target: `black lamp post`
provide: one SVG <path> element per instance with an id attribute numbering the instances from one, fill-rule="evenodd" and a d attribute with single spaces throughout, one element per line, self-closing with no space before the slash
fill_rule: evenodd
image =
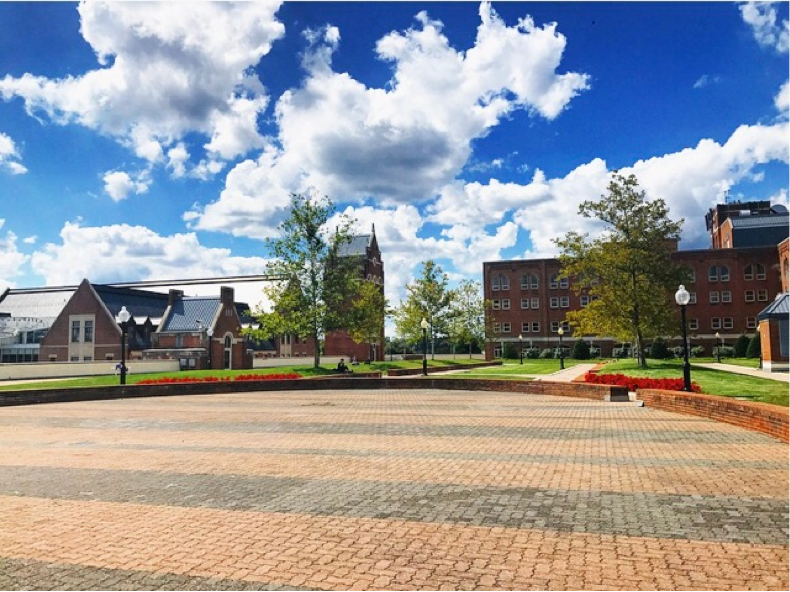
<path id="1" fill-rule="evenodd" d="M 423 375 L 427 377 L 427 332 L 428 324 L 427 319 L 423 318 L 420 324 L 422 330 L 423 340 L 423 356 L 422 361 Z"/>
<path id="2" fill-rule="evenodd" d="M 680 285 L 678 290 L 675 295 L 676 303 L 681 307 L 681 322 L 683 346 L 683 353 L 684 359 L 683 368 L 684 390 L 691 393 L 692 389 L 691 385 L 690 368 L 687 335 L 686 312 L 686 307 L 690 300 L 690 295 L 683 285 Z"/>
<path id="3" fill-rule="evenodd" d="M 721 337 L 719 332 L 718 331 L 715 335 L 716 341 L 716 345 L 717 353 L 716 351 L 717 362 L 721 364 L 721 343 L 722 345 Z"/>
<path id="4" fill-rule="evenodd" d="M 523 364 L 523 337 L 520 333 L 518 337 L 520 348 L 519 346 L 520 360 L 520 364 Z"/>
<path id="5" fill-rule="evenodd" d="M 126 359 L 126 338 L 128 327 L 128 322 L 132 315 L 128 311 L 125 306 L 122 306 L 118 316 L 122 333 L 121 342 L 121 357 L 120 380 L 121 385 L 126 385 L 126 377 L 127 371 L 125 359 Z"/>
<path id="6" fill-rule="evenodd" d="M 208 361 L 208 365 L 209 369 L 212 369 L 211 359 L 212 341 L 213 332 L 213 328 L 208 327 L 206 331 L 207 339 Z"/>
<path id="7" fill-rule="evenodd" d="M 563 370 L 565 369 L 564 362 L 564 356 L 563 339 L 564 331 L 561 326 L 558 330 L 559 339 L 560 359 L 560 369 Z"/>

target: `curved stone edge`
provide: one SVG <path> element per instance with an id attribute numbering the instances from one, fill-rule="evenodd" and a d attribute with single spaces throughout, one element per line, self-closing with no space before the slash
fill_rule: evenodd
<path id="1" fill-rule="evenodd" d="M 639 389 L 636 396 L 638 401 L 643 401 L 645 406 L 666 411 L 694 415 L 756 431 L 776 438 L 785 443 L 790 442 L 790 411 L 787 407 L 751 401 L 744 401 L 722 396 L 653 389 Z"/>

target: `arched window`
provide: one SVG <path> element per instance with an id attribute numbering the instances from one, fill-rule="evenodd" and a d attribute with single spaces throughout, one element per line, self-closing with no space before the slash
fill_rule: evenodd
<path id="1" fill-rule="evenodd" d="M 521 276 L 521 290 L 527 290 L 531 289 L 535 290 L 539 288 L 539 279 L 537 275 L 530 273 L 528 273 Z"/>
<path id="2" fill-rule="evenodd" d="M 754 278 L 754 266 L 750 264 L 744 268 L 744 280 L 753 280 Z"/>
<path id="3" fill-rule="evenodd" d="M 718 281 L 718 266 L 714 265 L 710 267 L 709 272 L 709 280 L 710 282 L 714 282 Z"/>
<path id="4" fill-rule="evenodd" d="M 558 274 L 553 274 L 550 278 L 550 283 L 549 285 L 551 289 L 557 289 L 559 286 Z"/>
<path id="5" fill-rule="evenodd" d="M 758 280 L 762 280 L 766 279 L 766 269 L 764 265 L 758 263 L 758 264 L 755 265 L 756 275 L 756 279 Z M 787 261 L 785 261 L 785 264 L 787 264 Z"/>
<path id="6" fill-rule="evenodd" d="M 492 290 L 509 290 L 510 288 L 509 278 L 505 275 L 500 273 L 493 276 L 492 281 Z"/>
<path id="7" fill-rule="evenodd" d="M 724 282 L 728 282 L 730 278 L 729 270 L 730 269 L 726 266 L 721 265 L 719 271 L 720 281 Z"/>

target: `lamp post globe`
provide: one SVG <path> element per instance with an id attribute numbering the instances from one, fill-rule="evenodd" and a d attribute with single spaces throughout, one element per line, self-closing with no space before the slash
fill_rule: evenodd
<path id="1" fill-rule="evenodd" d="M 427 330 L 429 325 L 424 316 L 420 323 L 420 326 L 422 330 L 423 342 L 423 352 L 422 363 L 423 375 L 427 377 Z"/>
<path id="2" fill-rule="evenodd" d="M 523 338 L 522 334 L 518 334 L 519 346 L 519 354 L 520 364 L 523 364 Z"/>
<path id="3" fill-rule="evenodd" d="M 557 332 L 558 332 L 559 338 L 560 362 L 560 369 L 565 369 L 564 362 L 564 356 L 563 339 L 564 331 L 562 327 L 560 327 Z"/>
<path id="4" fill-rule="evenodd" d="M 690 294 L 682 284 L 675 294 L 675 299 L 681 310 L 681 324 L 683 348 L 683 359 L 684 357 L 683 368 L 684 391 L 691 392 L 692 388 L 691 383 L 689 356 L 687 334 L 686 315 L 686 307 L 690 301 Z"/>
<path id="5" fill-rule="evenodd" d="M 124 305 L 118 314 L 118 318 L 121 330 L 121 356 L 120 379 L 120 384 L 125 386 L 126 382 L 127 367 L 126 369 L 126 336 L 128 329 L 128 323 L 131 317 L 131 315 Z"/>

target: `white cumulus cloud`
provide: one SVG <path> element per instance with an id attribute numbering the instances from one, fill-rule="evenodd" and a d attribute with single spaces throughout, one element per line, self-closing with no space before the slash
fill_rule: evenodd
<path id="1" fill-rule="evenodd" d="M 0 169 L 6 169 L 13 174 L 23 174 L 27 172 L 27 168 L 19 162 L 20 156 L 17 148 L 12 138 L 4 133 L 0 132 Z"/>
<path id="2" fill-rule="evenodd" d="M 104 174 L 103 179 L 105 186 L 105 192 L 116 202 L 126 199 L 130 193 L 139 194 L 146 193 L 151 183 L 150 177 L 146 171 L 135 175 L 134 178 L 127 173 L 122 171 L 109 171 Z"/>
<path id="3" fill-rule="evenodd" d="M 790 46 L 790 25 L 787 19 L 779 20 L 774 2 L 748 2 L 740 4 L 740 9 L 743 20 L 751 27 L 755 38 L 761 46 L 771 48 L 780 53 L 787 53 Z"/>
<path id="4" fill-rule="evenodd" d="M 21 96 L 29 114 L 37 116 L 44 115 L 56 124 L 78 124 L 118 139 L 139 157 L 153 164 L 162 161 L 166 152 L 191 132 L 209 139 L 203 147 L 213 159 L 230 159 L 262 146 L 264 142 L 257 129 L 256 117 L 269 104 L 263 84 L 249 71 L 270 49 L 272 43 L 283 35 L 284 27 L 274 16 L 280 1 L 266 0 L 261 2 L 81 2 L 78 8 L 81 20 L 81 34 L 94 50 L 100 67 L 78 76 L 52 79 L 27 73 L 20 77 L 6 76 L 0 80 L 0 96 L 7 100 Z M 177 176 L 182 170 L 171 156 L 170 163 Z"/>
<path id="5" fill-rule="evenodd" d="M 48 243 L 31 255 L 31 268 L 45 279 L 46 285 L 63 285 L 79 283 L 84 277 L 99 283 L 171 278 L 176 279 L 241 275 L 262 273 L 266 260 L 261 258 L 232 256 L 229 249 L 203 247 L 194 233 L 181 233 L 163 236 L 145 227 L 121 224 L 99 227 L 85 227 L 77 223 L 66 222 L 60 233 L 61 243 Z"/>
<path id="6" fill-rule="evenodd" d="M 302 86 L 284 93 L 274 109 L 279 127 L 278 145 L 268 148 L 260 158 L 243 162 L 231 173 L 219 200 L 186 215 L 193 228 L 240 233 L 265 234 L 268 221 L 287 200 L 287 193 L 311 186 L 330 196 L 349 202 L 374 197 L 386 207 L 429 200 L 445 185 L 453 181 L 469 159 L 472 141 L 483 136 L 506 116 L 519 109 L 550 120 L 558 116 L 578 93 L 588 88 L 588 75 L 574 72 L 557 72 L 567 42 L 553 24 L 537 27 L 528 16 L 509 27 L 485 1 L 480 5 L 480 22 L 474 46 L 464 51 L 455 49 L 443 33 L 441 24 L 422 12 L 417 15 L 415 27 L 402 32 L 391 32 L 376 43 L 376 56 L 392 65 L 392 77 L 386 88 L 370 88 L 345 73 L 334 72 L 330 60 L 340 41 L 340 33 L 334 26 L 306 33 L 311 44 L 302 62 L 308 74 Z M 236 171 L 261 182 L 241 182 Z"/>
<path id="7" fill-rule="evenodd" d="M 19 251 L 17 244 L 18 236 L 14 233 L 8 230 L 4 235 L 0 234 L 0 295 L 6 288 L 15 286 L 13 278 L 22 275 L 23 267 L 29 259 L 29 256 Z M 0 218 L 0 231 L 5 224 L 5 219 Z"/>

